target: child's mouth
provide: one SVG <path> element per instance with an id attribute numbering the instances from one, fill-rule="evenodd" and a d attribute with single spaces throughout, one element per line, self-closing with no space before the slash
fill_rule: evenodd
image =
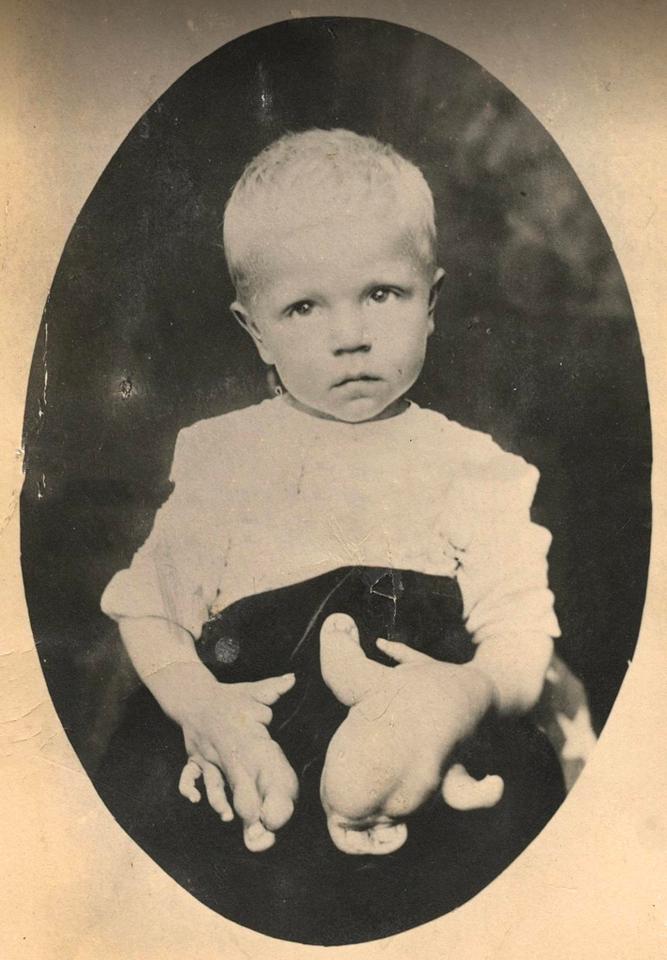
<path id="1" fill-rule="evenodd" d="M 333 388 L 342 387 L 349 384 L 362 383 L 378 382 L 382 379 L 377 376 L 366 374 L 359 374 L 361 375 L 346 376 L 333 384 Z"/>

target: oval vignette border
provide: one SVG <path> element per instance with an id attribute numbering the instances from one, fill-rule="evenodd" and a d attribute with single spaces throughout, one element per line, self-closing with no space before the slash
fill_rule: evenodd
<path id="1" fill-rule="evenodd" d="M 212 282 L 214 256 L 210 246 L 202 259 L 202 238 L 213 238 L 220 205 L 197 206 L 201 196 L 213 196 L 217 188 L 187 176 L 194 168 L 186 137 L 172 132 L 194 122 L 183 117 L 183 82 L 201 80 L 219 58 L 269 30 L 324 22 L 303 20 L 269 26 L 231 42 L 189 70 L 144 115 L 113 157 L 77 220 L 55 277 L 35 354 L 26 414 L 26 481 L 22 502 L 24 566 L 31 619 L 49 688 L 66 730 L 86 769 L 94 771 L 115 705 L 132 680 L 112 631 L 93 609 L 97 592 L 143 538 L 164 488 L 176 429 L 194 420 L 256 400 L 264 389 L 261 370 L 233 327 L 225 327 L 225 373 L 219 378 L 220 348 L 188 354 L 186 340 L 212 344 L 221 305 L 230 301 L 227 279 L 220 275 Z M 569 599 L 560 620 L 584 625 L 583 635 L 594 636 L 601 630 L 595 616 L 612 585 L 621 616 L 605 615 L 621 633 L 631 622 L 631 642 L 581 651 L 580 639 L 565 650 L 578 673 L 591 683 L 598 728 L 603 726 L 634 649 L 644 597 L 648 544 L 650 439 L 642 356 L 631 311 L 610 330 L 599 316 L 590 340 L 573 337 L 581 317 L 571 305 L 561 338 L 550 342 L 550 362 L 538 370 L 526 363 L 518 392 L 534 401 L 522 420 L 512 414 L 507 396 L 515 372 L 506 370 L 506 352 L 518 337 L 525 358 L 535 356 L 534 334 L 547 322 L 539 313 L 540 289 L 522 289 L 518 304 L 505 289 L 500 304 L 516 313 L 511 333 L 485 321 L 497 312 L 475 299 L 474 284 L 466 282 L 464 264 L 476 259 L 468 252 L 449 271 L 460 278 L 449 329 L 438 341 L 440 365 L 431 357 L 419 401 L 484 430 L 539 465 L 543 476 L 537 510 L 558 538 L 558 505 L 567 502 L 564 539 L 589 515 L 603 475 L 619 477 L 617 491 L 605 489 L 607 516 L 596 516 L 593 556 L 603 557 L 604 534 L 632 493 L 634 539 L 615 547 L 624 562 L 605 572 L 606 582 L 594 584 L 592 604 Z M 561 348 L 578 373 L 597 377 L 597 397 L 627 387 L 624 444 L 588 472 L 573 451 L 559 462 L 554 447 L 544 443 L 545 423 L 554 423 L 554 407 L 535 399 L 536 382 L 563 386 L 552 360 Z M 293 116 L 287 95 L 273 118 L 262 111 L 226 157 L 225 180 L 231 183 L 247 158 Z M 154 191 L 121 192 L 122 179 L 146 167 L 145 143 L 161 133 L 170 149 L 154 159 Z M 416 148 L 403 120 L 403 130 L 384 136 L 423 166 L 430 181 L 443 145 Z M 569 283 L 552 249 L 538 249 L 534 267 L 552 291 Z M 575 535 L 558 558 L 564 583 L 591 558 Z M 493 375 L 481 397 L 462 398 L 461 384 L 473 379 L 481 355 Z M 483 74 L 509 112 L 512 95 L 459 52 L 449 53 L 478 83 Z M 174 281 L 159 287 L 178 262 L 194 280 L 194 296 Z M 538 130 L 564 168 L 570 168 L 537 122 L 519 105 L 523 123 Z M 562 495 L 574 486 L 589 492 L 588 513 Z M 498 257 L 508 290 L 518 271 L 510 255 Z M 45 407 L 42 357 L 48 327 L 49 380 Z M 167 243 L 157 243 L 159 214 L 168 211 Z M 600 648 L 612 661 L 604 678 L 596 676 Z M 560 422 L 559 442 L 587 421 Z M 627 571 L 636 581 L 625 605 L 618 600 L 629 587 L 618 582 Z M 623 372 L 611 362 L 619 347 L 619 329 L 624 339 Z M 448 182 L 435 188 L 442 206 L 455 188 Z M 136 225 L 134 253 L 123 245 L 132 234 L 127 224 Z M 299 103 L 300 115 L 314 116 L 321 107 L 314 99 L 309 112 Z M 157 438 L 154 448 L 135 453 L 148 437 Z M 469 251 L 484 249 L 484 244 L 467 237 Z M 452 51 L 439 41 L 418 33 L 425 42 Z M 107 224 L 105 237 L 95 233 L 96 220 Z M 134 461 L 128 475 L 112 467 Z M 169 395 L 174 381 L 180 385 L 178 401 Z M 590 429 L 587 436 L 604 437 L 610 431 Z M 572 183 L 593 210 L 573 173 Z M 590 411 L 585 394 L 576 410 Z M 72 341 L 86 345 L 71 356 Z M 124 294 L 112 296 L 124 277 Z M 493 286 L 488 276 L 481 277 L 487 292 Z M 604 558 L 609 568 L 615 555 L 613 549 Z M 376 126 L 393 124 L 375 115 Z M 113 353 L 109 368 L 99 359 Z M 109 304 L 107 317 L 95 305 Z M 158 360 L 148 347 L 158 342 Z M 500 189 L 490 176 L 488 190 Z M 196 223 L 195 238 L 186 228 Z"/>

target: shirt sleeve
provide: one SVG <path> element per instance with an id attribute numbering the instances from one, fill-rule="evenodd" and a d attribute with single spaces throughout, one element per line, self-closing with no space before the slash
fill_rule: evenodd
<path id="1" fill-rule="evenodd" d="M 113 619 L 155 617 L 174 623 L 189 632 L 197 640 L 217 592 L 212 567 L 210 538 L 206 549 L 206 537 L 211 535 L 205 502 L 205 484 L 199 473 L 197 449 L 192 427 L 179 432 L 170 477 L 175 486 L 168 500 L 157 510 L 150 536 L 135 554 L 129 568 L 119 571 L 111 580 L 104 592 L 101 601 L 102 611 Z"/>
<path id="2" fill-rule="evenodd" d="M 450 488 L 449 515 L 453 518 L 448 539 L 448 550 L 455 560 L 467 627 L 478 647 L 475 662 L 489 672 L 495 682 L 501 709 L 528 710 L 539 697 L 553 649 L 553 638 L 561 635 L 554 611 L 554 597 L 548 585 L 547 556 L 552 539 L 549 531 L 531 521 L 530 510 L 539 479 L 539 471 L 519 457 L 497 449 L 486 463 L 467 466 L 459 471 Z"/>

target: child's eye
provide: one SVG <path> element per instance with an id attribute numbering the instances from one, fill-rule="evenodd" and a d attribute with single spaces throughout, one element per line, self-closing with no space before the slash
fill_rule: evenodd
<path id="1" fill-rule="evenodd" d="M 369 296 L 369 298 L 372 302 L 380 304 L 387 302 L 392 297 L 398 296 L 397 291 L 387 287 L 379 287 L 372 290 Z"/>
<path id="2" fill-rule="evenodd" d="M 294 316 L 298 316 L 302 317 L 309 316 L 315 306 L 312 301 L 303 300 L 294 304 L 287 309 L 286 314 L 289 317 Z"/>

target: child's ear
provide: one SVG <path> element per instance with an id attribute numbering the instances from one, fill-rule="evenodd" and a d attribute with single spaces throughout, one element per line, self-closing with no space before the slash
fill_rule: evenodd
<path id="1" fill-rule="evenodd" d="M 445 273 L 444 269 L 439 267 L 435 272 L 431 285 L 429 295 L 428 309 L 429 323 L 429 334 L 433 332 L 434 328 L 434 313 L 436 304 L 443 284 Z"/>
<path id="2" fill-rule="evenodd" d="M 258 326 L 248 311 L 240 301 L 235 301 L 230 305 L 230 309 L 233 315 L 242 328 L 250 335 L 263 361 L 269 365 L 273 365 L 274 363 L 272 355 L 263 340 Z"/>

